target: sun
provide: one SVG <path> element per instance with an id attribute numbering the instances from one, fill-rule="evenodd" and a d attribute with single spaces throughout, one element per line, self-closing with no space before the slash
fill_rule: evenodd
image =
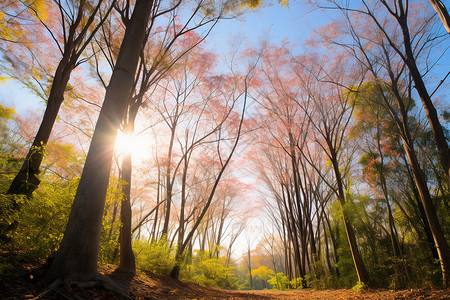
<path id="1" fill-rule="evenodd" d="M 144 135 L 126 134 L 119 131 L 117 137 L 116 136 L 115 149 L 116 153 L 121 155 L 126 153 L 131 152 L 133 161 L 137 162 L 142 161 L 149 157 L 151 153 L 152 144 L 149 136 Z"/>

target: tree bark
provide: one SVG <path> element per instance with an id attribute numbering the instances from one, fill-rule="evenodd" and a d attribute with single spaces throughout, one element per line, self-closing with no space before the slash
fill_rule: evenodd
<path id="1" fill-rule="evenodd" d="M 165 218 L 162 233 L 162 237 L 166 239 L 167 239 L 168 232 L 169 226 L 171 209 L 172 197 L 172 187 L 171 166 L 173 146 L 175 135 L 176 123 L 172 125 L 171 132 L 171 136 L 169 145 L 166 174 L 166 199 L 165 214 Z M 178 110 L 178 105 L 177 107 L 177 112 Z"/>
<path id="2" fill-rule="evenodd" d="M 132 16 L 126 29 L 117 60 L 109 85 L 106 90 L 105 100 L 100 113 L 77 191 L 63 239 L 54 259 L 43 281 L 48 284 L 57 279 L 70 280 L 89 280 L 98 276 L 97 266 L 102 218 L 116 136 L 119 127 L 127 108 L 129 97 L 133 84 L 140 52 L 145 43 L 145 34 L 151 9 L 154 1 L 148 0 L 137 0 Z"/>
<path id="3" fill-rule="evenodd" d="M 22 194 L 30 196 L 40 183 L 40 179 L 38 177 L 40 167 L 45 153 L 45 146 L 47 145 L 50 135 L 58 114 L 59 110 L 64 99 L 64 92 L 70 78 L 71 71 L 73 70 L 74 66 L 73 62 L 71 61 L 67 51 L 59 63 L 55 73 L 49 96 L 43 118 L 40 126 L 33 142 L 26 156 L 21 168 L 13 180 L 7 192 L 9 194 Z"/>

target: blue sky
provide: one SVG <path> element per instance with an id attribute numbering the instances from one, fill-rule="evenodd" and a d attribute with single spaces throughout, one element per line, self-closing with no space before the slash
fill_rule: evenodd
<path id="1" fill-rule="evenodd" d="M 252 10 L 237 19 L 224 20 L 219 23 L 210 37 L 208 42 L 220 49 L 225 49 L 227 41 L 234 36 L 243 37 L 248 45 L 255 45 L 262 40 L 269 40 L 275 43 L 281 42 L 284 38 L 288 38 L 292 42 L 300 45 L 304 40 L 308 38 L 313 30 L 329 22 L 330 18 L 322 12 L 318 11 L 311 11 L 304 1 L 290 1 L 289 8 L 283 7 L 277 3 L 270 5 L 264 5 L 256 10 Z"/>
<path id="2" fill-rule="evenodd" d="M 274 0 L 275 4 L 265 4 L 256 10 L 252 10 L 237 19 L 223 20 L 217 24 L 213 31 L 206 41 L 209 48 L 218 52 L 226 52 L 231 41 L 235 38 L 240 38 L 244 41 L 241 47 L 256 46 L 262 40 L 269 40 L 274 43 L 280 43 L 284 38 L 288 38 L 291 42 L 301 46 L 302 42 L 309 37 L 312 31 L 318 27 L 326 24 L 330 20 L 323 12 L 317 11 L 311 12 L 304 1 L 290 1 L 289 8 L 283 7 Z M 14 107 L 19 114 L 25 114 L 29 109 L 34 111 L 45 108 L 45 102 L 31 94 L 14 81 L 7 83 L 0 83 L 0 104 L 10 107 Z"/>

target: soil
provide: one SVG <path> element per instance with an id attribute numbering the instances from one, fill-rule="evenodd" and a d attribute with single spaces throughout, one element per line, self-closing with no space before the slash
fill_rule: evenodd
<path id="1" fill-rule="evenodd" d="M 115 266 L 109 265 L 100 266 L 99 271 L 114 280 L 128 296 L 124 296 L 106 289 L 98 282 L 90 282 L 77 285 L 61 285 L 53 289 L 38 289 L 37 286 L 45 271 L 45 261 L 35 259 L 15 253 L 0 251 L 1 256 L 0 283 L 0 299 L 10 300 L 15 299 L 142 299 L 232 299 L 236 300 L 245 299 L 328 299 L 332 300 L 345 299 L 370 299 L 374 300 L 389 299 L 450 299 L 450 289 L 420 289 L 396 291 L 373 289 L 356 292 L 350 289 L 316 291 L 311 289 L 280 291 L 269 290 L 259 291 L 232 291 L 203 287 L 193 283 L 175 280 L 167 276 L 156 275 L 152 273 L 138 272 L 135 276 L 115 271 Z"/>

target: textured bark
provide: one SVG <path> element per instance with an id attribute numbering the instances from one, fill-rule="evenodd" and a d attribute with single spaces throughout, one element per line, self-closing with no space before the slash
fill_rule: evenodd
<path id="1" fill-rule="evenodd" d="M 54 259 L 51 264 L 44 280 L 49 283 L 57 279 L 72 280 L 88 280 L 98 276 L 97 264 L 102 220 L 116 135 L 120 124 L 126 111 L 129 97 L 133 84 L 139 56 L 145 41 L 145 33 L 153 2 L 149 0 L 137 0 L 132 16 L 126 29 L 115 67 L 109 85 L 106 90 L 105 100 L 100 113 L 77 191 L 63 239 Z"/>

